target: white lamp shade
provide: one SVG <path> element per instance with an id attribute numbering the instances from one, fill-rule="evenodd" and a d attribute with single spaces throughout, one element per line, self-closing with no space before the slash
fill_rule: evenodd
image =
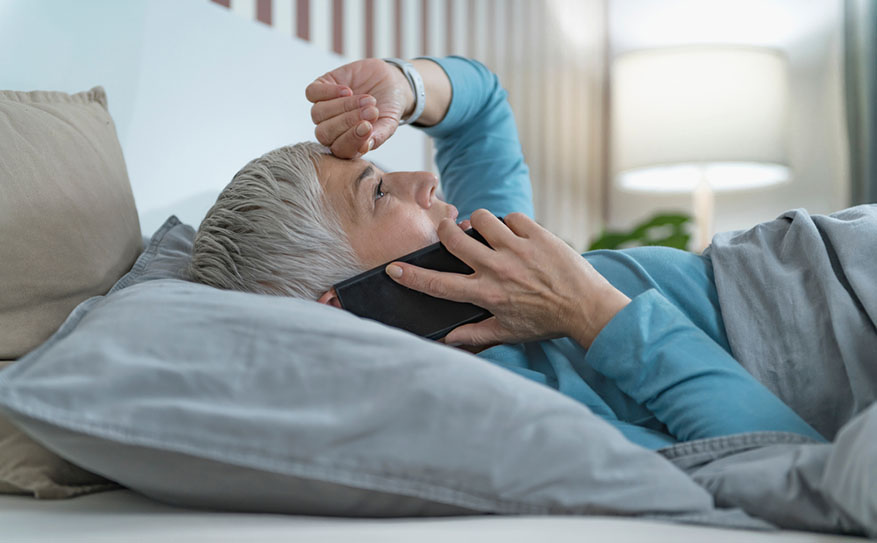
<path id="1" fill-rule="evenodd" d="M 788 84 L 787 62 L 782 55 L 772 49 L 732 46 L 697 46 L 638 51 L 620 55 L 613 64 L 611 102 L 613 171 L 617 183 L 625 189 L 656 191 L 691 191 L 704 177 L 714 190 L 734 190 L 768 185 L 789 180 L 786 151 Z"/>

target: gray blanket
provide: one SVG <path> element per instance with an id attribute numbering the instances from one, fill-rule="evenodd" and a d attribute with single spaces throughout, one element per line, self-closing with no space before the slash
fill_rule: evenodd
<path id="1" fill-rule="evenodd" d="M 713 493 L 718 506 L 737 507 L 783 527 L 877 536 L 877 350 L 877 204 L 848 209 L 828 216 L 809 215 L 805 210 L 794 210 L 749 230 L 719 234 L 705 253 L 712 260 L 722 312 L 733 354 L 742 365 L 828 439 L 832 444 L 801 443 L 780 434 L 738 436 L 688 443 L 661 451 Z"/>

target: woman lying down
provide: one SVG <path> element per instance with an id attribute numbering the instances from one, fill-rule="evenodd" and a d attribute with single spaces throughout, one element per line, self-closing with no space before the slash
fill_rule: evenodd
<path id="1" fill-rule="evenodd" d="M 850 330 L 837 326 L 807 299 L 787 300 L 780 309 L 762 297 L 778 285 L 758 285 L 739 275 L 739 264 L 756 271 L 786 257 L 763 251 L 731 258 L 734 242 L 721 254 L 716 243 L 704 257 L 660 246 L 579 254 L 534 221 L 530 183 L 510 106 L 496 76 L 476 61 L 454 57 L 413 60 L 413 67 L 370 58 L 342 66 L 312 82 L 306 89 L 318 141 L 279 148 L 247 164 L 224 190 L 198 230 L 190 272 L 197 281 L 219 288 L 306 298 L 341 307 L 331 285 L 439 240 L 476 272 L 468 276 L 437 272 L 398 262 L 386 265 L 386 273 L 402 285 L 438 297 L 488 308 L 494 317 L 454 329 L 442 341 L 477 353 L 481 357 L 578 400 L 638 444 L 655 450 L 680 441 L 757 431 L 791 432 L 819 441 L 831 439 L 841 424 L 873 400 L 873 390 L 846 394 L 833 405 L 787 405 L 776 396 L 795 399 L 794 386 L 824 386 L 816 375 L 800 375 L 807 359 L 875 352 L 870 345 L 844 346 L 845 334 L 875 334 L 875 329 Z M 433 139 L 447 203 L 436 196 L 437 178 L 429 172 L 387 172 L 362 157 L 385 142 L 401 123 L 414 122 Z M 852 219 L 821 217 L 839 230 L 859 219 L 877 221 L 877 213 L 872 206 L 847 210 Z M 490 248 L 463 233 L 471 224 L 490 243 Z M 745 369 L 734 356 L 759 359 Z M 797 212 L 799 223 L 814 224 L 806 212 Z M 414 92 L 416 79 L 422 79 L 424 92 Z M 410 83 L 402 69 L 412 72 Z"/>

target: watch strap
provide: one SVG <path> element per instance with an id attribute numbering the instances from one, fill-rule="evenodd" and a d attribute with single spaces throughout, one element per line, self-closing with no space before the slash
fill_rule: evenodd
<path id="1" fill-rule="evenodd" d="M 426 99 L 425 94 L 425 88 L 422 77 L 410 62 L 399 58 L 384 58 L 383 60 L 398 67 L 403 72 L 411 87 L 415 100 L 413 113 L 404 120 L 400 119 L 400 125 L 410 124 L 416 122 L 422 114 L 425 108 Z"/>

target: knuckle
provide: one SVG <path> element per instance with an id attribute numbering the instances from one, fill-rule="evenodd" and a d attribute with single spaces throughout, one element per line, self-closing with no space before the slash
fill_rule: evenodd
<path id="1" fill-rule="evenodd" d="M 484 293 L 484 300 L 486 304 L 492 307 L 496 307 L 501 306 L 505 299 L 505 295 L 501 291 L 495 290 Z"/>
<path id="2" fill-rule="evenodd" d="M 528 262 L 537 261 L 537 249 L 530 244 L 524 244 L 518 249 L 518 254 L 521 260 Z"/>
<path id="3" fill-rule="evenodd" d="M 326 126 L 323 124 L 319 124 L 315 129 L 315 136 L 317 140 L 321 143 L 325 145 L 330 145 L 331 141 L 328 135 Z"/>
<path id="4" fill-rule="evenodd" d="M 461 238 L 455 235 L 451 234 L 445 244 L 448 250 L 452 253 L 456 253 L 461 247 Z"/>
<path id="5" fill-rule="evenodd" d="M 344 115 L 344 120 L 347 128 L 354 128 L 361 120 L 359 111 L 358 110 L 352 111 Z"/>
<path id="6" fill-rule="evenodd" d="M 444 285 L 441 280 L 439 276 L 435 276 L 427 279 L 424 283 L 425 288 L 426 292 L 434 296 L 438 297 L 442 297 L 446 294 L 446 290 Z"/>
<path id="7" fill-rule="evenodd" d="M 520 223 L 524 221 L 524 220 L 528 218 L 524 213 L 518 212 L 514 212 L 505 216 L 505 220 L 509 220 L 516 223 Z"/>
<path id="8" fill-rule="evenodd" d="M 350 112 L 358 110 L 360 108 L 360 104 L 361 96 L 354 95 L 344 101 L 343 108 L 345 112 Z"/>
<path id="9" fill-rule="evenodd" d="M 338 157 L 347 157 L 349 152 L 344 148 L 343 143 L 340 138 L 331 144 L 330 148 L 333 154 Z"/>
<path id="10" fill-rule="evenodd" d="M 519 275 L 518 271 L 513 268 L 505 266 L 499 266 L 493 271 L 501 281 L 506 282 L 512 282 L 518 279 Z"/>

